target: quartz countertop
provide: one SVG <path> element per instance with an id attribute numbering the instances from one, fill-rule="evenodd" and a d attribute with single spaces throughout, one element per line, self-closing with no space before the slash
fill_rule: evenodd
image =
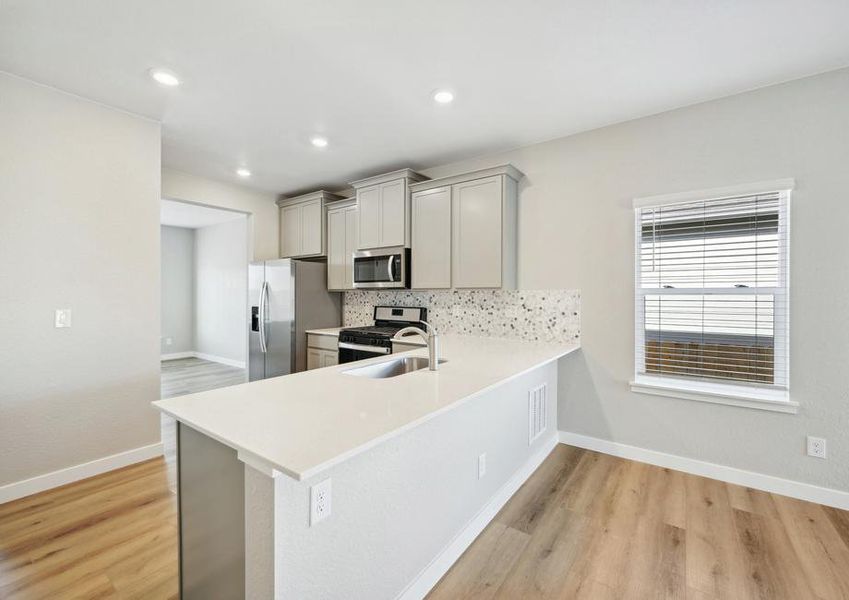
<path id="1" fill-rule="evenodd" d="M 335 327 L 331 328 L 312 329 L 304 331 L 306 334 L 315 335 L 322 335 L 338 337 L 340 332 L 344 327 Z"/>
<path id="2" fill-rule="evenodd" d="M 577 350 L 579 344 L 522 341 L 444 334 L 440 339 L 440 358 L 444 360 L 437 371 L 421 370 L 391 378 L 374 379 L 346 374 L 348 370 L 393 359 L 386 356 L 298 373 L 154 402 L 155 406 L 164 413 L 236 450 L 243 461 L 269 474 L 278 471 L 298 480 L 307 479 L 380 443 L 458 406 L 464 401 L 520 375 Z M 403 355 L 427 356 L 427 349 L 406 351 Z"/>

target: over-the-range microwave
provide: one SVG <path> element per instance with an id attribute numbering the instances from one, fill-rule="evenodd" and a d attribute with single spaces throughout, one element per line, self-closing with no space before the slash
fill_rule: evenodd
<path id="1" fill-rule="evenodd" d="M 353 253 L 354 288 L 408 288 L 410 283 L 410 249 L 403 247 L 390 247 L 377 249 L 357 251 Z"/>

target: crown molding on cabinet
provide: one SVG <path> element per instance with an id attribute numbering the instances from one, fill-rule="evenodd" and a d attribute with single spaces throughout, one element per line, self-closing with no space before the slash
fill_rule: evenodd
<path id="1" fill-rule="evenodd" d="M 411 192 L 418 192 L 439 187 L 500 175 L 505 175 L 518 182 L 524 177 L 523 173 L 510 164 L 506 164 L 476 171 L 468 172 L 436 179 L 432 179 L 410 184 L 410 188 Z"/>
<path id="2" fill-rule="evenodd" d="M 277 200 L 276 203 L 278 207 L 288 206 L 304 202 L 307 202 L 319 199 L 326 203 L 333 202 L 346 199 L 344 197 L 325 190 L 320 190 L 294 197 L 282 197 Z"/>
<path id="3" fill-rule="evenodd" d="M 370 186 L 388 182 L 404 178 L 408 179 L 410 183 L 424 181 L 427 177 L 408 168 L 405 168 L 387 173 L 355 181 L 350 183 L 353 188 L 357 189 Z"/>

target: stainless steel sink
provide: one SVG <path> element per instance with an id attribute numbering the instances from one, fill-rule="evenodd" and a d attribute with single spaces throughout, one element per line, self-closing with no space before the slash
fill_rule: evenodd
<path id="1" fill-rule="evenodd" d="M 429 359 L 425 357 L 401 357 L 361 367 L 350 369 L 343 371 L 344 374 L 363 377 L 374 378 L 390 378 L 428 368 L 429 366 Z M 439 360 L 439 365 L 447 361 Z"/>

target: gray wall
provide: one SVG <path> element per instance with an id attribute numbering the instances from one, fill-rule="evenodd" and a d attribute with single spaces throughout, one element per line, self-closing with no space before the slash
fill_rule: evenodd
<path id="1" fill-rule="evenodd" d="M 194 284 L 194 266 L 195 230 L 189 228 L 166 226 L 162 225 L 161 230 L 161 331 L 160 350 L 162 354 L 170 354 L 194 351 L 194 305 L 195 301 Z M 170 346 L 165 343 L 169 336 L 173 342 Z"/>
<path id="2" fill-rule="evenodd" d="M 520 286 L 527 289 L 548 288 L 580 289 L 582 293 L 582 354 L 566 358 L 561 365 L 559 427 L 564 430 L 795 480 L 845 490 L 849 489 L 849 426 L 847 404 L 849 380 L 849 314 L 844 307 L 849 294 L 849 254 L 846 231 L 849 216 L 849 70 L 840 70 L 508 152 L 424 171 L 433 178 L 510 161 L 527 175 L 520 187 Z M 732 185 L 788 177 L 797 178 L 792 207 L 791 258 L 791 397 L 802 404 L 798 415 L 790 415 L 630 393 L 628 383 L 633 374 L 633 197 Z M 823 461 L 804 456 L 805 434 L 828 438 L 829 458 Z"/>
<path id="3" fill-rule="evenodd" d="M 159 235 L 160 129 L 157 123 L 0 73 L 0 342 L 0 485 L 159 442 L 159 418 L 149 403 L 159 397 Z M 53 310 L 67 307 L 73 310 L 73 327 L 64 329 L 53 328 Z"/>
<path id="4" fill-rule="evenodd" d="M 195 229 L 195 324 L 195 351 L 200 353 L 244 363 L 246 359 L 247 339 L 247 255 L 246 218 L 242 217 L 235 220 Z"/>

